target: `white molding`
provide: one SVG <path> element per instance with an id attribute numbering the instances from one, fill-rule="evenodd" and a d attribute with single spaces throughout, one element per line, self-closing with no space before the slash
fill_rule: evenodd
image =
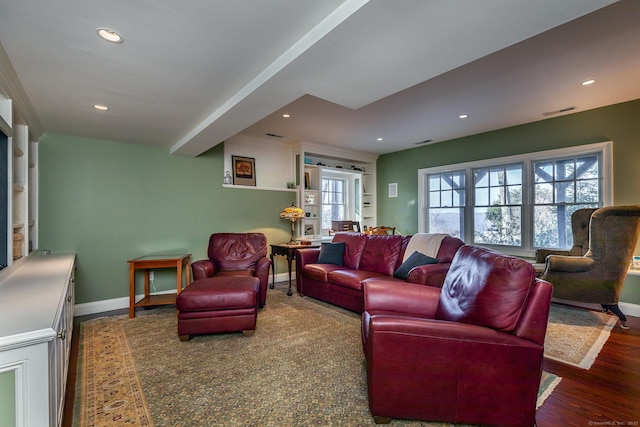
<path id="1" fill-rule="evenodd" d="M 76 304 L 74 315 L 75 317 L 80 316 L 107 312 L 115 310 L 128 309 L 129 307 L 129 296 L 106 300 L 96 301 L 86 303 Z M 276 282 L 288 282 L 288 272 L 276 274 L 275 279 Z M 152 293 L 152 295 L 177 293 L 175 289 L 171 290 Z M 137 301 L 143 298 L 144 294 L 140 294 L 135 297 Z M 294 272 L 292 272 L 292 280 L 295 280 Z M 271 283 L 271 276 L 269 276 L 269 286 Z"/>
<path id="2" fill-rule="evenodd" d="M 41 123 L 30 100 L 27 95 L 9 58 L 1 42 L 0 43 L 0 92 L 2 92 L 10 99 L 14 100 L 13 107 L 17 111 L 20 118 L 29 128 L 30 135 L 35 139 L 39 139 L 43 132 Z M 17 120 L 14 116 L 14 122 Z"/>

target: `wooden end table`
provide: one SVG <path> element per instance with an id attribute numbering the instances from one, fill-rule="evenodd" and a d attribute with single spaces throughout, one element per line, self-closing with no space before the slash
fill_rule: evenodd
<path id="1" fill-rule="evenodd" d="M 291 266 L 293 259 L 295 259 L 295 249 L 313 248 L 317 248 L 321 245 L 298 245 L 300 244 L 292 245 L 286 244 L 282 244 L 274 244 L 270 245 L 271 249 L 270 257 L 272 262 L 272 283 L 269 288 L 274 289 L 275 275 L 275 271 L 274 256 L 279 255 L 286 256 L 287 260 L 289 277 L 289 288 L 287 293 L 288 297 L 292 295 L 292 285 Z"/>
<path id="2" fill-rule="evenodd" d="M 191 275 L 190 264 L 191 254 L 185 254 L 183 255 L 148 255 L 128 261 L 130 273 L 129 275 L 130 287 L 129 291 L 130 295 L 129 314 L 130 319 L 135 317 L 135 307 L 142 307 L 175 304 L 177 294 L 179 294 L 183 288 L 182 282 L 183 270 L 186 272 L 186 280 L 185 287 L 189 285 L 191 281 Z M 160 268 L 176 268 L 177 282 L 177 291 L 176 295 L 170 294 L 150 295 L 150 291 L 149 270 Z M 138 302 L 135 301 L 135 270 L 144 269 L 144 297 Z"/>

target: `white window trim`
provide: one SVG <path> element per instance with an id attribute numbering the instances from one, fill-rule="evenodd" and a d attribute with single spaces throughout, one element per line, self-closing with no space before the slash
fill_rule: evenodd
<path id="1" fill-rule="evenodd" d="M 522 163 L 525 183 L 531 184 L 532 177 L 531 166 L 534 161 L 589 154 L 600 154 L 602 159 L 602 194 L 604 207 L 614 205 L 613 194 L 613 141 L 602 142 L 570 147 L 522 154 L 469 162 L 419 169 L 418 174 L 418 232 L 426 233 L 425 196 L 425 177 L 431 174 L 471 169 L 516 163 Z M 532 245 L 531 236 L 526 233 L 522 237 L 522 248 L 509 247 L 509 252 L 515 255 L 526 256 L 533 256 L 534 252 Z M 531 185 L 525 185 L 523 189 L 523 220 L 525 224 L 531 224 Z M 467 234 L 473 229 L 466 224 Z M 465 185 L 469 191 L 468 186 L 471 181 L 467 181 Z M 463 235 L 462 239 L 466 241 L 467 237 Z M 504 246 L 496 247 L 504 250 Z M 472 199 L 466 199 L 467 203 Z"/>

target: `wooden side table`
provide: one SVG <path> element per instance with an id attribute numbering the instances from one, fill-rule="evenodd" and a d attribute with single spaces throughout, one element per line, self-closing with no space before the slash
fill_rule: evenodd
<path id="1" fill-rule="evenodd" d="M 191 254 L 185 254 L 183 255 L 148 255 L 128 261 L 130 273 L 129 275 L 130 287 L 129 291 L 130 295 L 129 314 L 130 319 L 135 317 L 135 307 L 142 307 L 175 304 L 177 294 L 180 293 L 183 287 L 182 282 L 183 270 L 186 270 L 186 280 L 185 287 L 189 285 L 191 281 L 191 273 L 190 264 Z M 160 268 L 176 268 L 177 282 L 177 291 L 176 295 L 170 294 L 150 295 L 150 291 L 149 270 Z M 144 297 L 138 302 L 135 301 L 135 270 L 144 269 Z"/>
<path id="2" fill-rule="evenodd" d="M 292 295 L 292 283 L 291 268 L 292 262 L 295 258 L 295 249 L 313 248 L 317 248 L 321 245 L 300 245 L 278 244 L 271 244 L 271 252 L 270 256 L 272 263 L 272 283 L 270 287 L 272 289 L 274 288 L 275 276 L 275 271 L 274 256 L 279 255 L 286 256 L 288 265 L 289 281 L 289 288 L 287 293 L 288 297 Z"/>

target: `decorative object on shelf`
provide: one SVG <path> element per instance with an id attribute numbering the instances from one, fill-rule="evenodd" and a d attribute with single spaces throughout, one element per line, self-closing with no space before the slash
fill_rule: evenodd
<path id="1" fill-rule="evenodd" d="M 302 209 L 297 207 L 293 203 L 291 206 L 284 208 L 280 214 L 280 218 L 286 219 L 291 222 L 291 240 L 286 244 L 293 245 L 297 244 L 295 237 L 295 221 L 306 216 Z"/>
<path id="2" fill-rule="evenodd" d="M 256 186 L 256 182 L 255 159 L 241 156 L 232 156 L 233 178 L 233 184 L 237 185 Z"/>
<path id="3" fill-rule="evenodd" d="M 306 194 L 305 197 L 305 203 L 308 204 L 314 204 L 315 202 L 315 195 L 313 194 Z"/>
<path id="4" fill-rule="evenodd" d="M 313 235 L 315 234 L 315 230 L 313 225 L 311 224 L 307 224 L 309 225 L 305 225 L 305 230 L 304 234 L 307 235 Z"/>
<path id="5" fill-rule="evenodd" d="M 295 189 L 296 187 L 296 183 L 294 182 L 287 182 L 287 188 L 290 189 Z"/>
<path id="6" fill-rule="evenodd" d="M 232 177 L 230 171 L 226 171 L 226 174 L 225 174 L 223 183 L 226 184 L 232 184 Z"/>
<path id="7" fill-rule="evenodd" d="M 306 171 L 304 175 L 305 177 L 305 189 L 309 189 L 311 188 L 310 181 L 310 174 L 307 172 Z"/>

